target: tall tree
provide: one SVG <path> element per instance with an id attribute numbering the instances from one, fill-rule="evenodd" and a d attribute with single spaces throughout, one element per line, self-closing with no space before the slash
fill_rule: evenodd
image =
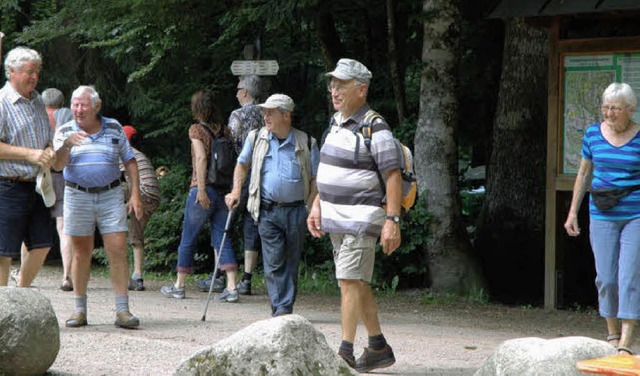
<path id="1" fill-rule="evenodd" d="M 543 293 L 544 219 L 546 147 L 546 118 L 548 46 L 548 33 L 547 29 L 528 26 L 522 19 L 510 19 L 506 26 L 501 80 L 493 132 L 492 151 L 487 171 L 486 199 L 475 245 L 482 258 L 492 295 L 506 301 L 525 300 L 541 297 Z"/>
<path id="2" fill-rule="evenodd" d="M 420 94 L 420 114 L 415 138 L 416 152 L 415 164 L 419 183 L 422 188 L 421 193 L 427 199 L 427 206 L 432 216 L 428 226 L 429 239 L 427 240 L 428 264 L 432 290 L 466 294 L 479 291 L 484 285 L 482 274 L 472 253 L 472 248 L 466 231 L 462 224 L 457 173 L 458 159 L 456 137 L 458 125 L 458 104 L 456 96 L 460 15 L 457 0 L 425 0 L 423 6 L 424 11 L 429 17 L 424 23 L 424 39 L 422 59 L 423 65 Z"/>

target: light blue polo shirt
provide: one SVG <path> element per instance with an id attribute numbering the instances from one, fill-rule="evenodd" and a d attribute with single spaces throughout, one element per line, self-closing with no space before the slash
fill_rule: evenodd
<path id="1" fill-rule="evenodd" d="M 117 120 L 101 116 L 101 129 L 97 134 L 89 135 L 81 145 L 73 146 L 71 150 L 69 160 L 63 171 L 64 179 L 84 187 L 100 187 L 105 186 L 120 178 L 121 174 L 119 167 L 119 160 L 126 162 L 134 158 L 134 153 L 121 126 Z M 57 127 L 53 144 L 56 151 L 62 147 L 65 140 L 75 132 L 82 131 L 74 120 Z"/>
<path id="2" fill-rule="evenodd" d="M 276 202 L 291 202 L 304 200 L 304 185 L 302 181 L 301 169 L 295 156 L 295 146 L 296 138 L 292 130 L 282 144 L 270 131 L 268 135 L 269 141 L 269 150 L 265 156 L 261 173 L 261 198 Z M 241 164 L 246 165 L 250 165 L 252 160 L 253 145 L 247 137 L 237 161 Z M 311 176 L 316 177 L 317 169 L 319 162 L 319 151 L 315 143 L 310 151 L 311 165 Z"/>

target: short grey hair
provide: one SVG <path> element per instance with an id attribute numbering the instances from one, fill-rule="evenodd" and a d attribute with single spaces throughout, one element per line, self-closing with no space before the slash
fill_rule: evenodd
<path id="1" fill-rule="evenodd" d="M 605 90 L 602 96 L 603 103 L 608 100 L 621 100 L 631 107 L 636 107 L 637 103 L 637 99 L 636 95 L 630 85 L 623 83 L 611 83 Z"/>
<path id="2" fill-rule="evenodd" d="M 63 93 L 59 90 L 55 88 L 48 88 L 42 92 L 42 98 L 44 103 L 46 107 L 55 108 L 61 108 L 64 104 L 64 97 Z"/>
<path id="3" fill-rule="evenodd" d="M 247 90 L 248 93 L 253 99 L 258 100 L 261 93 L 261 78 L 257 75 L 247 75 L 245 76 L 241 76 L 240 78 L 238 87 Z"/>
<path id="4" fill-rule="evenodd" d="M 40 67 L 42 64 L 42 59 L 39 53 L 32 49 L 25 47 L 20 46 L 13 49 L 7 54 L 4 64 L 5 71 L 5 75 L 8 81 L 10 78 L 10 74 L 9 76 L 10 69 L 18 70 L 26 62 L 36 62 Z"/>
<path id="5" fill-rule="evenodd" d="M 72 100 L 80 97 L 85 93 L 89 94 L 91 101 L 92 107 L 95 108 L 100 104 L 101 104 L 101 100 L 97 91 L 91 86 L 82 85 L 73 91 L 71 98 Z"/>

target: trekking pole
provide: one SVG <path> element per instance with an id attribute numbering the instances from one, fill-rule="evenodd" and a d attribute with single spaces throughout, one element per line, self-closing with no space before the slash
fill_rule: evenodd
<path id="1" fill-rule="evenodd" d="M 227 218 L 224 231 L 223 236 L 217 255 L 215 254 L 215 250 L 214 248 L 215 262 L 213 274 L 211 281 L 207 299 L 203 314 L 201 321 L 205 321 L 209 303 L 213 288 L 214 281 L 219 267 L 219 259 L 225 244 L 230 226 L 234 210 L 230 210 Z"/>

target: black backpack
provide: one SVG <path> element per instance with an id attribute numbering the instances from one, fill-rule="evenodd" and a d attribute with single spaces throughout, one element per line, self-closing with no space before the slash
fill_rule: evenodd
<path id="1" fill-rule="evenodd" d="M 211 149 L 211 155 L 207 170 L 207 183 L 217 188 L 226 190 L 230 190 L 233 182 L 233 175 L 237 159 L 237 154 L 231 140 L 223 135 L 216 137 L 208 126 L 200 124 L 212 136 Z"/>

